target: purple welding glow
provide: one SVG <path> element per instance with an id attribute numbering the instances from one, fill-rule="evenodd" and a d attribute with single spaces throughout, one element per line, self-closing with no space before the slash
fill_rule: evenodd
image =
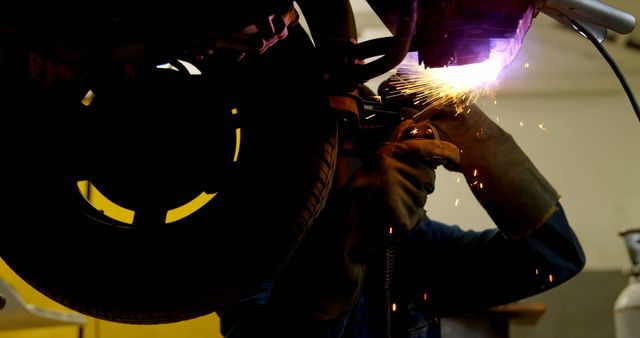
<path id="1" fill-rule="evenodd" d="M 408 53 L 403 62 L 399 65 L 398 70 L 399 77 L 394 84 L 400 95 L 412 95 L 416 104 L 425 110 L 435 106 L 442 106 L 454 103 L 465 105 L 475 101 L 481 96 L 493 92 L 497 85 L 499 76 L 514 60 L 521 48 L 525 36 L 531 24 L 533 16 L 533 11 L 531 7 L 523 16 L 515 33 L 512 37 L 491 39 L 491 50 L 489 58 L 481 62 L 472 64 L 434 68 L 425 68 L 418 63 L 418 53 Z"/>

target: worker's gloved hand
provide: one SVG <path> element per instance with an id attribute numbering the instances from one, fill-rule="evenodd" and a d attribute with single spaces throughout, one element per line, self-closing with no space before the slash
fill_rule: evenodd
<path id="1" fill-rule="evenodd" d="M 362 232 L 363 238 L 362 244 L 366 247 L 374 247 L 388 239 L 392 239 L 405 233 L 424 219 L 427 196 L 433 192 L 435 187 L 435 169 L 439 164 L 456 165 L 460 162 L 459 149 L 452 143 L 435 139 L 433 127 L 426 123 L 415 123 L 411 120 L 405 120 L 395 128 L 389 141 L 382 144 L 372 156 L 363 160 L 363 164 L 347 181 L 344 192 L 348 199 L 347 204 L 351 205 L 350 218 Z"/>
<path id="2" fill-rule="evenodd" d="M 553 214 L 559 195 L 516 143 L 512 136 L 495 123 L 482 111 L 474 103 L 462 109 L 450 106 L 432 113 L 427 112 L 428 119 L 435 127 L 441 139 L 451 142 L 460 148 L 461 159 L 458 166 L 448 165 L 444 167 L 463 173 L 474 195 L 502 232 L 511 237 L 517 238 L 527 236 L 541 225 Z"/>
<path id="3" fill-rule="evenodd" d="M 388 227 L 392 225 L 398 235 L 416 225 L 425 215 L 424 207 L 427 197 L 434 189 L 435 167 L 442 163 L 459 164 L 459 149 L 451 143 L 433 139 L 433 127 L 425 123 L 417 123 L 407 120 L 398 125 L 392 133 L 391 137 L 366 158 L 362 162 L 340 187 L 334 190 L 325 207 L 307 235 L 279 274 L 272 291 L 272 304 L 277 311 L 293 312 L 298 321 L 313 320 L 334 320 L 348 312 L 357 302 L 366 266 L 374 249 L 384 249 L 389 244 Z M 291 313 L 286 318 L 291 319 Z"/>

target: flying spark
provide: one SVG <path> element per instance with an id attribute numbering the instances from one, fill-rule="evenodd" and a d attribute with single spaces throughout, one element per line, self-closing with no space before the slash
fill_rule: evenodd
<path id="1" fill-rule="evenodd" d="M 408 55 L 399 68 L 398 73 L 402 75 L 394 78 L 389 82 L 396 91 L 389 96 L 397 95 L 412 97 L 415 105 L 421 108 L 421 113 L 434 108 L 439 108 L 453 104 L 459 113 L 462 112 L 463 107 L 469 104 L 477 102 L 479 98 L 492 94 L 497 87 L 497 70 L 489 68 L 482 63 L 459 66 L 452 66 L 436 68 L 425 68 L 415 60 L 413 60 L 414 56 Z"/>
<path id="2" fill-rule="evenodd" d="M 392 77 L 389 84 L 395 89 L 394 93 L 390 93 L 389 97 L 398 96 L 411 97 L 415 105 L 421 109 L 417 115 L 425 112 L 451 105 L 456 108 L 456 113 L 461 113 L 464 107 L 477 102 L 479 98 L 490 95 L 496 105 L 495 94 L 498 84 L 498 77 L 513 61 L 520 50 L 526 33 L 530 27 L 533 13 L 530 9 L 521 19 L 515 35 L 511 37 L 491 39 L 492 47 L 489 58 L 479 63 L 431 68 L 426 68 L 419 62 L 419 58 L 416 52 L 409 53 L 398 67 L 397 76 Z"/>

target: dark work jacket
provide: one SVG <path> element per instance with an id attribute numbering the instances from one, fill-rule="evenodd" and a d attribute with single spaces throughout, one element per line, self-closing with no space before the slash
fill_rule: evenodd
<path id="1" fill-rule="evenodd" d="M 562 207 L 558 204 L 557 212 L 546 223 L 527 238 L 514 240 L 506 237 L 497 229 L 489 229 L 482 231 L 465 230 L 458 226 L 427 219 L 411 231 L 407 238 L 397 245 L 396 255 L 392 281 L 392 299 L 400 307 L 392 316 L 391 329 L 401 332 L 393 337 L 439 337 L 439 318 L 462 314 L 516 301 L 545 291 L 560 285 L 581 271 L 585 263 L 585 256 L 578 239 L 568 223 Z M 335 320 L 325 321 L 316 321 L 299 318 L 295 308 L 275 310 L 267 306 L 273 285 L 271 281 L 265 283 L 257 292 L 218 312 L 221 320 L 221 332 L 226 338 L 265 337 L 272 334 L 282 337 L 367 338 L 384 337 L 384 306 L 381 287 L 382 275 L 375 273 L 375 268 L 368 272 L 358 303 L 350 312 Z M 299 298 L 311 296 L 300 293 Z"/>

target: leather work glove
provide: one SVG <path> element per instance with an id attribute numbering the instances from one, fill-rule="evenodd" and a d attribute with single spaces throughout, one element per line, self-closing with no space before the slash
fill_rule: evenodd
<path id="1" fill-rule="evenodd" d="M 433 128 L 426 123 L 416 123 L 407 119 L 395 128 L 389 141 L 385 142 L 366 158 L 339 188 L 334 189 L 325 207 L 301 244 L 278 275 L 272 291 L 272 302 L 275 309 L 294 310 L 297 323 L 309 320 L 333 320 L 348 312 L 357 302 L 364 277 L 366 264 L 372 259 L 372 249 L 384 249 L 388 243 L 388 226 L 395 226 L 398 235 L 409 230 L 425 217 L 424 207 L 428 194 L 434 191 L 435 167 L 442 163 L 459 164 L 459 149 L 451 143 L 433 139 Z M 291 324 L 291 315 L 287 315 L 289 327 Z"/>
<path id="2" fill-rule="evenodd" d="M 479 202 L 488 213 L 499 229 L 508 236 L 514 238 L 525 237 L 543 224 L 554 213 L 556 203 L 560 197 L 558 193 L 538 170 L 514 140 L 512 136 L 495 123 L 479 108 L 473 104 L 458 110 L 452 105 L 432 113 L 427 112 L 428 121 L 434 125 L 441 139 L 451 142 L 460 148 L 461 157 L 459 166 L 444 166 L 463 173 L 470 188 Z"/>
<path id="3" fill-rule="evenodd" d="M 426 122 L 416 123 L 412 120 L 404 120 L 392 132 L 389 141 L 382 144 L 371 157 L 363 160 L 363 164 L 350 178 L 345 186 L 350 206 L 351 219 L 362 232 L 365 247 L 376 247 L 387 239 L 395 240 L 414 227 L 426 216 L 424 208 L 428 197 L 435 189 L 435 170 L 438 165 L 457 165 L 461 162 L 459 148 L 452 143 L 437 139 L 436 132 L 433 126 Z"/>

